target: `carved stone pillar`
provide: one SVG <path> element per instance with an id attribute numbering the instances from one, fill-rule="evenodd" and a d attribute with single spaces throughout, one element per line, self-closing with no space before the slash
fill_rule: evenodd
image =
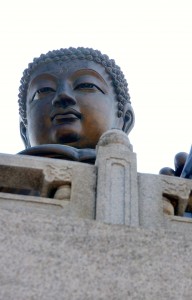
<path id="1" fill-rule="evenodd" d="M 131 226 L 139 226 L 138 211 L 138 196 L 136 160 L 136 155 L 132 151 L 132 147 L 126 134 L 119 130 L 114 129 L 108 131 L 102 135 L 97 146 L 97 154 L 96 165 L 98 169 L 96 199 L 96 220 L 112 224 L 123 224 Z"/>

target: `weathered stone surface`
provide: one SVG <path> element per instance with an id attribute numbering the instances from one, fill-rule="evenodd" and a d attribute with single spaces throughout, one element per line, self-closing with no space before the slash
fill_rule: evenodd
<path id="1" fill-rule="evenodd" d="M 119 130 L 112 130 L 104 134 L 98 144 L 96 166 L 91 165 L 55 159 L 8 155 L 0 155 L 0 264 L 0 300 L 74 299 L 175 299 L 191 299 L 192 273 L 191 263 L 192 243 L 190 237 L 192 225 L 192 218 L 182 217 L 187 205 L 192 205 L 192 180 L 148 174 L 138 174 L 136 168 L 136 156 L 132 151 L 132 147 L 126 135 Z M 173 198 L 177 205 L 177 216 L 173 215 L 174 211 L 173 206 L 169 205 Z M 163 214 L 163 204 L 165 209 L 165 203 L 168 215 Z"/>
<path id="2" fill-rule="evenodd" d="M 137 179 L 136 156 L 132 151 L 132 147 L 126 134 L 119 130 L 110 130 L 102 135 L 97 146 L 97 160 L 96 158 L 97 174 L 96 211 L 96 220 L 107 223 L 116 224 L 123 224 L 131 226 L 139 226 L 138 203 L 138 190 Z"/>
<path id="3" fill-rule="evenodd" d="M 0 299 L 15 300 L 39 299 L 43 300 L 56 299 L 145 299 L 160 299 L 191 299 L 192 273 L 191 263 L 192 243 L 189 236 L 185 234 L 178 236 L 177 232 L 151 231 L 139 228 L 132 228 L 121 225 L 107 225 L 95 221 L 79 219 L 74 220 L 60 216 L 40 214 L 36 213 L 12 212 L 0 210 L 0 224 L 1 228 L 0 235 L 0 286 Z"/>

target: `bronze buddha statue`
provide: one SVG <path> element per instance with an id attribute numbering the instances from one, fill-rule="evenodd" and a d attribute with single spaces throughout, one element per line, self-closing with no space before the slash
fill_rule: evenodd
<path id="1" fill-rule="evenodd" d="M 35 58 L 24 72 L 21 81 L 19 97 L 20 127 L 21 136 L 26 148 L 21 154 L 35 155 L 73 160 L 93 163 L 95 159 L 95 148 L 101 135 L 106 131 L 113 128 L 122 130 L 128 134 L 134 125 L 134 113 L 131 105 L 127 82 L 122 71 L 116 64 L 114 60 L 109 59 L 107 55 L 103 55 L 100 51 L 87 48 L 78 47 L 66 49 L 54 50 Z"/>

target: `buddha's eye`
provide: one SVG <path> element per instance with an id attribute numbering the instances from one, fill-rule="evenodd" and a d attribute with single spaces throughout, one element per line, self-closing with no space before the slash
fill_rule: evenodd
<path id="1" fill-rule="evenodd" d="M 99 91 L 103 93 L 104 94 L 103 90 L 99 87 L 96 85 L 92 83 L 84 82 L 86 83 L 81 83 L 76 86 L 75 89 L 76 90 L 86 90 L 84 91 L 88 90 L 93 92 L 95 91 Z"/>
<path id="2" fill-rule="evenodd" d="M 45 87 L 38 89 L 35 93 L 33 97 L 33 100 L 39 100 L 45 97 L 54 93 L 55 93 L 55 90 L 53 88 L 49 87 Z"/>

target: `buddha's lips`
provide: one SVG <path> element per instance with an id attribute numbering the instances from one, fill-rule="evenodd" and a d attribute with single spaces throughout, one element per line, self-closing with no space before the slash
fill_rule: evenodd
<path id="1" fill-rule="evenodd" d="M 53 119 L 53 120 L 68 119 L 78 119 L 78 117 L 74 114 L 60 114 L 56 115 Z"/>
<path id="2" fill-rule="evenodd" d="M 69 108 L 71 109 L 60 109 L 56 110 L 51 113 L 51 120 L 57 123 L 57 122 L 61 123 L 59 122 L 66 121 L 70 121 L 70 120 L 72 121 L 77 119 L 81 119 L 81 114 L 77 111 L 73 109 Z"/>

